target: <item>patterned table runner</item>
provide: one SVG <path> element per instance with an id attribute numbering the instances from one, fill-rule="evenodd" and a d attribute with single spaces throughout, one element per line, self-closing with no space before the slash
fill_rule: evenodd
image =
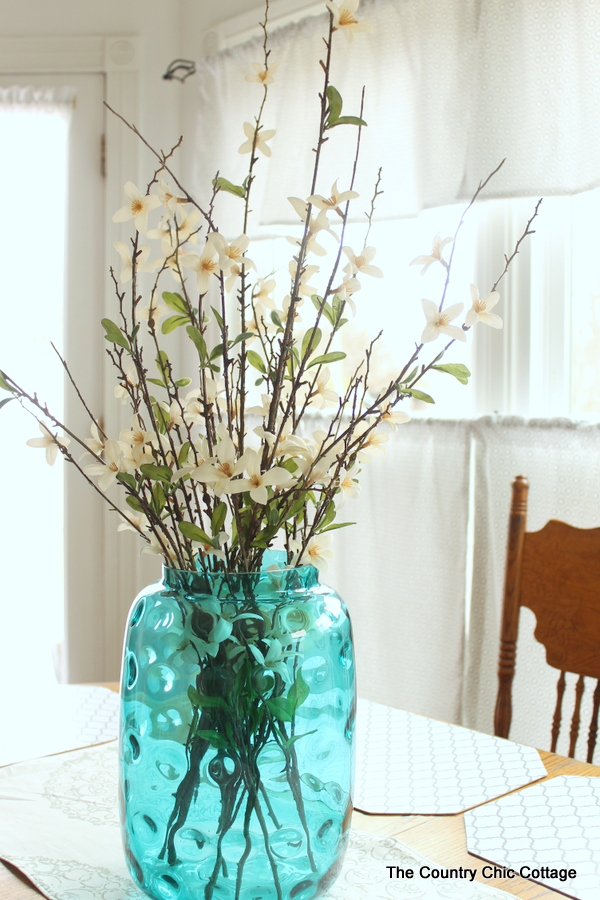
<path id="1" fill-rule="evenodd" d="M 148 900 L 128 876 L 121 847 L 117 810 L 117 751 L 116 742 L 56 756 L 17 764 L 0 770 L 0 857 L 20 869 L 50 900 Z M 512 900 L 506 892 L 472 881 L 469 869 L 448 870 L 423 857 L 399 841 L 354 831 L 342 872 L 327 896 L 328 900 L 430 900 Z M 412 878 L 405 877 L 410 869 L 414 874 Z"/>
<path id="2" fill-rule="evenodd" d="M 355 808 L 367 813 L 426 814 L 449 814 L 463 811 L 545 777 L 547 773 L 537 750 L 506 740 L 364 700 L 359 700 L 357 718 L 357 759 Z"/>
<path id="3" fill-rule="evenodd" d="M 525 876 L 579 900 L 597 900 L 600 896 L 600 778 L 573 776 L 557 776 L 544 783 L 532 786 L 467 813 L 465 819 L 468 849 L 473 854 L 517 872 L 524 868 Z"/>
<path id="4" fill-rule="evenodd" d="M 4 692 L 2 698 L 2 727 L 0 731 L 0 766 L 113 740 L 118 737 L 119 696 L 112 691 L 101 687 L 81 685 L 57 685 L 44 689 L 36 689 L 35 716 L 25 717 L 24 710 L 30 707 L 30 699 L 25 703 L 23 697 L 17 692 Z"/>

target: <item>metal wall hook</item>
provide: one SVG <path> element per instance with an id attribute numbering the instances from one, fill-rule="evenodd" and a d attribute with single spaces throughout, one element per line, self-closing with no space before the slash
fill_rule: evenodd
<path id="1" fill-rule="evenodd" d="M 162 78 L 166 80 L 178 80 L 183 83 L 188 77 L 196 73 L 196 66 L 195 61 L 183 59 L 176 59 L 171 62 Z"/>

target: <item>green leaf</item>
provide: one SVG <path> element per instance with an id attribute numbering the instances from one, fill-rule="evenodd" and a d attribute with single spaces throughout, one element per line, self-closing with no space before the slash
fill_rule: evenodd
<path id="1" fill-rule="evenodd" d="M 268 374 L 265 364 L 259 354 L 254 351 L 250 350 L 247 353 L 247 357 L 248 363 L 264 375 Z"/>
<path id="2" fill-rule="evenodd" d="M 128 341 L 116 324 L 106 317 L 100 321 L 105 331 L 105 339 L 124 348 L 125 349 L 130 350 L 130 346 Z"/>
<path id="3" fill-rule="evenodd" d="M 240 185 L 235 185 L 223 177 L 219 177 L 213 180 L 212 184 L 218 190 L 225 191 L 241 198 L 246 198 L 246 189 Z"/>
<path id="4" fill-rule="evenodd" d="M 158 482 L 153 485 L 152 492 L 152 504 L 155 511 L 159 516 L 166 503 L 166 498 L 165 493 L 161 484 Z"/>
<path id="5" fill-rule="evenodd" d="M 318 357 L 317 357 L 311 361 L 307 368 L 310 368 L 316 365 L 322 365 L 331 363 L 339 361 L 346 358 L 346 353 L 339 351 L 334 351 Z"/>
<path id="6" fill-rule="evenodd" d="M 122 483 L 125 484 L 133 490 L 136 490 L 137 486 L 135 479 L 131 474 L 123 473 L 119 472 L 117 475 L 117 480 Z"/>
<path id="7" fill-rule="evenodd" d="M 12 400 L 17 399 L 14 397 L 8 397 L 10 398 L 6 398 L 1 401 L 0 402 L 0 409 Z"/>
<path id="8" fill-rule="evenodd" d="M 185 538 L 191 541 L 196 541 L 205 544 L 212 544 L 212 539 L 200 528 L 194 524 L 186 521 L 178 522 L 179 529 Z"/>
<path id="9" fill-rule="evenodd" d="M 151 378 L 147 378 L 147 381 L 156 385 L 166 388 L 166 385 L 164 381 L 159 379 Z"/>
<path id="10" fill-rule="evenodd" d="M 406 378 L 401 382 L 398 383 L 401 384 L 408 384 L 413 380 L 416 375 L 418 371 L 418 366 L 416 366 Z"/>
<path id="11" fill-rule="evenodd" d="M 468 384 L 468 380 L 471 374 L 470 370 L 463 364 L 450 364 L 438 365 L 433 365 L 432 369 L 447 373 L 453 376 L 461 383 L 465 385 Z"/>
<path id="12" fill-rule="evenodd" d="M 344 523 L 335 523 L 328 526 L 324 528 L 319 530 L 318 533 L 321 534 L 333 530 L 337 529 L 342 528 L 356 524 L 357 523 L 351 522 L 346 522 Z"/>
<path id="13" fill-rule="evenodd" d="M 191 382 L 190 378 L 185 377 L 175 381 L 175 386 L 179 388 L 188 386 Z"/>
<path id="14" fill-rule="evenodd" d="M 414 389 L 410 389 L 409 392 L 415 399 L 421 400 L 428 403 L 434 404 L 435 402 L 433 398 L 429 395 L 421 391 Z"/>
<path id="15" fill-rule="evenodd" d="M 265 703 L 274 718 L 286 722 L 291 722 L 293 718 L 294 707 L 287 698 L 279 697 L 266 699 Z"/>
<path id="16" fill-rule="evenodd" d="M 311 300 L 316 310 L 320 312 L 328 305 L 323 298 L 316 294 L 311 296 Z"/>
<path id="17" fill-rule="evenodd" d="M 211 528 L 213 536 L 216 536 L 221 530 L 225 521 L 227 513 L 227 505 L 223 502 L 219 502 L 214 509 L 211 521 Z"/>
<path id="18" fill-rule="evenodd" d="M 294 711 L 306 700 L 310 692 L 309 686 L 304 679 L 301 672 L 301 669 L 298 669 L 295 680 L 289 689 L 287 698 Z"/>
<path id="19" fill-rule="evenodd" d="M 6 380 L 5 374 L 0 371 L 0 388 L 4 390 L 12 393 L 14 391 L 13 390 L 9 385 Z"/>
<path id="20" fill-rule="evenodd" d="M 191 448 L 191 445 L 189 441 L 186 441 L 180 448 L 177 460 L 179 468 L 187 463 L 189 452 Z"/>
<path id="21" fill-rule="evenodd" d="M 276 310 L 272 310 L 270 316 L 272 322 L 276 325 L 281 328 L 283 328 L 283 324 L 282 323 L 279 315 Z"/>
<path id="22" fill-rule="evenodd" d="M 215 345 L 215 346 L 210 353 L 209 360 L 212 361 L 222 356 L 223 354 L 223 343 Z"/>
<path id="23" fill-rule="evenodd" d="M 179 327 L 186 325 L 190 322 L 189 316 L 185 315 L 176 315 L 168 318 L 163 322 L 161 330 L 165 335 L 170 333 Z"/>
<path id="24" fill-rule="evenodd" d="M 223 319 L 221 315 L 218 311 L 218 310 L 213 307 L 211 307 L 211 309 L 219 326 L 222 332 L 223 328 Z"/>
<path id="25" fill-rule="evenodd" d="M 200 357 L 200 361 L 204 361 L 207 357 L 207 347 L 203 335 L 195 326 L 189 325 L 186 328 L 186 332 L 196 347 Z"/>
<path id="26" fill-rule="evenodd" d="M 322 331 L 316 326 L 309 329 L 304 336 L 302 343 L 301 354 L 302 358 L 306 358 L 307 351 L 310 344 L 310 351 L 309 355 L 316 351 L 322 338 Z"/>
<path id="27" fill-rule="evenodd" d="M 158 351 L 155 361 L 160 373 L 162 377 L 166 382 L 169 376 L 169 359 L 167 353 L 164 351 Z"/>
<path id="28" fill-rule="evenodd" d="M 229 342 L 229 347 L 232 347 L 241 342 L 245 341 L 254 336 L 252 332 L 243 332 L 236 337 L 233 341 Z"/>
<path id="29" fill-rule="evenodd" d="M 126 503 L 133 509 L 138 512 L 143 512 L 142 507 L 138 499 L 134 496 L 128 495 L 126 498 Z"/>
<path id="30" fill-rule="evenodd" d="M 172 469 L 169 467 L 161 465 L 149 464 L 144 464 L 140 466 L 140 471 L 145 478 L 170 484 L 172 473 Z"/>
<path id="31" fill-rule="evenodd" d="M 327 118 L 326 128 L 330 128 L 338 120 L 342 110 L 343 102 L 341 95 L 333 85 L 329 85 L 326 92 L 326 96 L 328 101 L 328 120 Z"/>
<path id="32" fill-rule="evenodd" d="M 181 315 L 188 315 L 189 311 L 183 297 L 179 294 L 166 291 L 162 293 L 162 298 L 166 305 L 173 309 Z"/>
<path id="33" fill-rule="evenodd" d="M 188 697 L 193 706 L 201 708 L 221 708 L 230 713 L 230 709 L 222 697 L 211 697 L 200 693 L 191 686 L 188 686 Z"/>
<path id="34" fill-rule="evenodd" d="M 295 735 L 291 737 L 286 740 L 282 740 L 283 745 L 288 748 L 294 744 L 294 743 L 303 738 L 317 732 L 317 729 L 312 729 L 311 731 L 305 732 L 301 734 Z"/>
<path id="35" fill-rule="evenodd" d="M 213 730 L 198 730 L 194 732 L 194 737 L 199 737 L 209 742 L 214 747 L 220 749 L 224 749 L 228 747 L 229 743 L 225 737 L 219 733 Z"/>
<path id="36" fill-rule="evenodd" d="M 327 126 L 330 128 L 335 127 L 339 125 L 348 124 L 359 126 L 365 126 L 367 125 L 366 121 L 358 117 L 352 116 L 343 116 L 338 118 L 332 123 Z"/>

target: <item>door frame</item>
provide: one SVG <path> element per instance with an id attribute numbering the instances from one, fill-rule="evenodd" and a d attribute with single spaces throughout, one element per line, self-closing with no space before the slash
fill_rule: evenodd
<path id="1" fill-rule="evenodd" d="M 66 519 L 65 636 L 65 680 L 70 682 L 109 681 L 117 678 L 120 662 L 124 618 L 140 583 L 138 547 L 117 533 L 115 517 L 101 501 L 97 507 L 88 499 L 89 512 L 95 517 L 101 506 L 100 521 L 86 530 L 78 514 L 85 507 L 90 488 L 74 486 L 79 473 L 66 473 Z M 104 76 L 106 102 L 130 122 L 139 121 L 140 91 L 139 87 L 140 37 L 130 35 L 102 36 L 0 37 L 0 76 L 100 74 Z M 123 186 L 128 179 L 137 183 L 139 174 L 140 141 L 116 117 L 105 111 L 104 124 L 104 197 L 102 308 L 101 316 L 114 317 L 114 293 L 109 271 L 113 256 L 113 242 L 120 237 L 109 213 L 123 205 Z M 102 367 L 102 408 L 99 412 L 108 435 L 118 434 L 124 425 L 114 397 L 114 374 L 107 360 Z M 75 337 L 66 328 L 66 356 Z M 98 147 L 98 165 L 101 165 L 101 147 Z M 80 285 L 79 294 L 85 293 L 85 286 Z M 98 324 L 98 342 L 102 331 Z M 75 538 L 79 548 L 73 550 Z M 69 297 L 67 278 L 67 305 Z"/>

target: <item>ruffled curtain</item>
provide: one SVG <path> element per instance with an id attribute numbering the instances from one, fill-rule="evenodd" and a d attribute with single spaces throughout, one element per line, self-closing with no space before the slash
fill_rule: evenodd
<path id="1" fill-rule="evenodd" d="M 25 114 L 32 113 L 45 113 L 59 116 L 69 123 L 76 98 L 76 89 L 66 86 L 58 88 L 49 86 L 38 87 L 13 85 L 7 88 L 0 88 L 0 109 L 4 112 L 21 113 Z"/>
<path id="2" fill-rule="evenodd" d="M 595 0 L 395 0 L 364 0 L 357 14 L 372 21 L 374 34 L 359 34 L 351 46 L 336 33 L 332 82 L 344 97 L 344 114 L 359 114 L 363 84 L 366 88 L 361 157 L 356 186 L 363 199 L 354 212 L 359 220 L 371 195 L 378 168 L 382 166 L 384 194 L 379 198 L 375 217 L 382 219 L 415 215 L 419 210 L 470 198 L 478 183 L 506 157 L 506 163 L 485 194 L 497 197 L 577 193 L 600 184 L 600 8 Z M 318 95 L 322 80 L 319 65 L 328 18 L 319 16 L 277 31 L 271 39 L 272 61 L 280 61 L 263 124 L 276 129 L 271 160 L 262 160 L 253 203 L 255 214 L 253 227 L 298 221 L 286 198 L 309 194 L 318 116 Z M 196 144 L 196 189 L 207 203 L 210 183 L 216 172 L 238 184 L 245 178 L 248 158 L 236 152 L 244 140 L 242 123 L 254 119 L 261 97 L 261 89 L 243 78 L 262 57 L 262 45 L 257 39 L 199 62 L 198 129 Z M 318 191 L 325 193 L 337 177 L 345 189 L 350 179 L 357 132 L 353 125 L 332 129 L 325 151 Z M 239 200 L 229 196 L 221 198 L 231 231 L 239 232 Z"/>

